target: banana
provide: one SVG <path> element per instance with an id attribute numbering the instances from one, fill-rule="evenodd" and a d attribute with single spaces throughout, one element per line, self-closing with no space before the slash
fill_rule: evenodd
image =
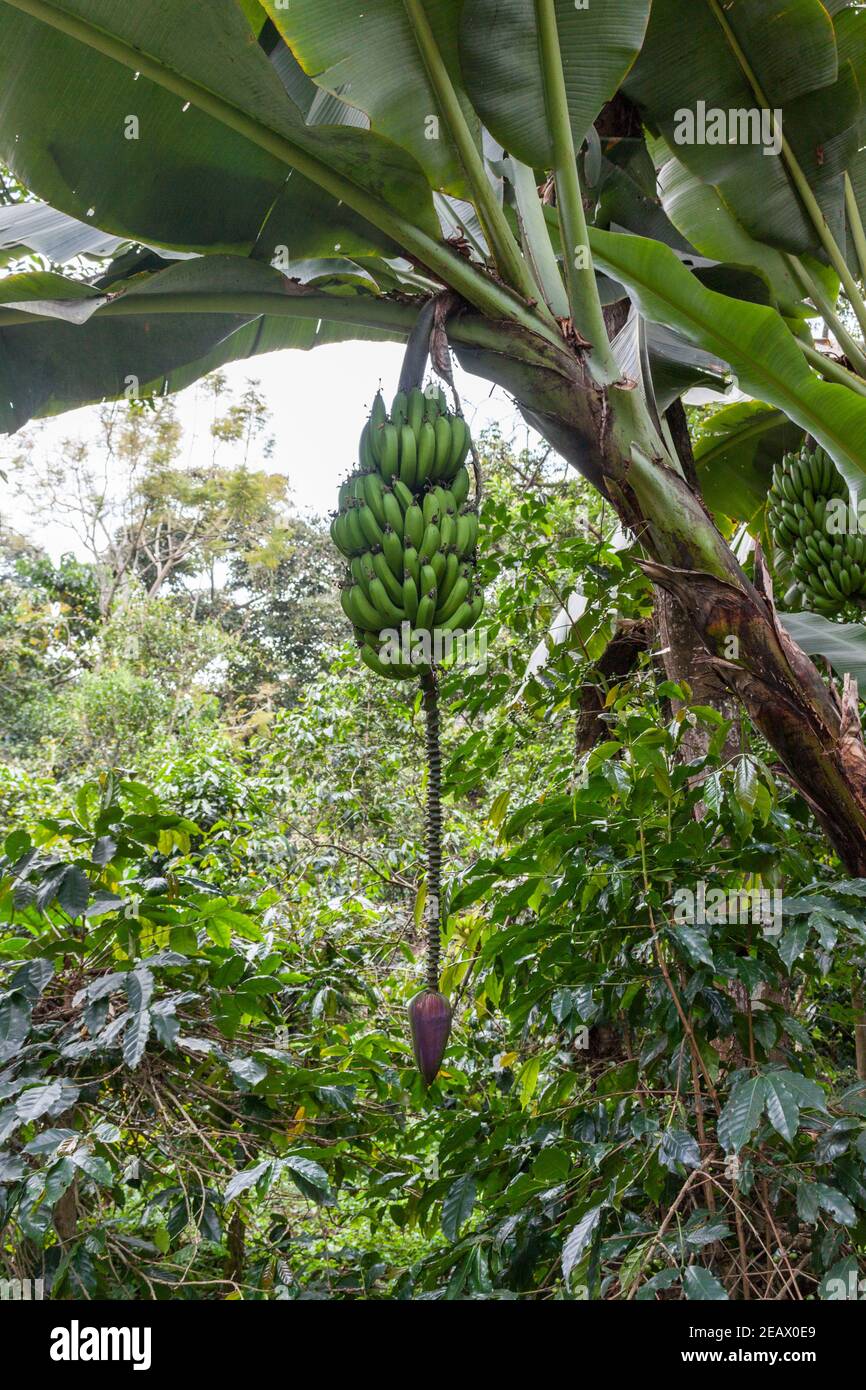
<path id="1" fill-rule="evenodd" d="M 373 512 L 379 526 L 383 528 L 387 524 L 384 502 L 384 484 L 378 472 L 371 472 L 364 475 L 362 483 L 365 503 Z"/>
<path id="2" fill-rule="evenodd" d="M 457 525 L 454 515 L 450 513 L 445 513 L 442 517 L 440 523 L 440 549 L 446 553 L 453 546 L 456 535 Z"/>
<path id="3" fill-rule="evenodd" d="M 416 486 L 420 489 L 430 478 L 435 461 L 436 447 L 436 438 L 434 426 L 425 418 L 417 432 L 417 455 Z"/>
<path id="4" fill-rule="evenodd" d="M 358 520 L 363 535 L 370 546 L 377 547 L 382 545 L 383 532 L 377 521 L 372 509 L 365 504 L 356 509 Z"/>
<path id="5" fill-rule="evenodd" d="M 469 514 L 464 512 L 457 519 L 454 544 L 459 556 L 463 558 L 469 555 L 471 548 L 471 528 L 469 518 Z"/>
<path id="6" fill-rule="evenodd" d="M 459 469 L 451 484 L 451 494 L 455 503 L 455 509 L 458 513 L 468 497 L 471 481 L 469 471 L 464 467 Z"/>
<path id="7" fill-rule="evenodd" d="M 438 524 L 440 517 L 440 511 L 438 498 L 434 489 L 425 494 L 422 505 L 422 513 L 425 526 L 432 524 Z"/>
<path id="8" fill-rule="evenodd" d="M 438 388 L 430 385 L 425 392 L 425 421 L 429 423 L 434 424 L 440 412 L 439 403 L 439 395 Z"/>
<path id="9" fill-rule="evenodd" d="M 435 571 L 431 564 L 422 564 L 420 572 L 420 576 L 418 586 L 419 595 L 425 595 L 436 598 L 438 591 L 438 582 L 436 578 Z"/>
<path id="10" fill-rule="evenodd" d="M 365 535 L 360 525 L 359 516 L 360 508 L 356 505 L 348 508 L 345 514 L 345 532 L 349 548 L 347 554 L 361 554 L 367 547 Z"/>
<path id="11" fill-rule="evenodd" d="M 420 600 L 416 617 L 416 629 L 430 631 L 435 619 L 435 610 L 436 602 L 435 595 L 425 594 Z"/>
<path id="12" fill-rule="evenodd" d="M 469 627 L 472 614 L 472 609 L 469 603 L 464 601 L 450 617 L 439 624 L 443 631 L 464 631 Z"/>
<path id="13" fill-rule="evenodd" d="M 382 625 L 380 615 L 358 584 L 350 588 L 341 590 L 340 600 L 344 611 L 354 625 L 367 630 L 378 631 Z"/>
<path id="14" fill-rule="evenodd" d="M 467 627 L 475 626 L 484 611 L 485 601 L 483 592 L 479 590 L 472 600 L 470 605 L 471 613 L 470 621 L 467 625 Z"/>
<path id="15" fill-rule="evenodd" d="M 423 563 L 430 560 L 439 550 L 440 535 L 438 526 L 434 523 L 429 523 L 425 529 L 421 545 L 419 548 L 419 559 Z"/>
<path id="16" fill-rule="evenodd" d="M 407 423 L 408 407 L 408 400 L 405 392 L 398 391 L 394 399 L 391 410 L 391 422 L 399 429 Z"/>
<path id="17" fill-rule="evenodd" d="M 393 490 L 384 489 L 383 502 L 384 524 L 397 534 L 402 542 L 404 534 L 404 515 L 399 502 Z"/>
<path id="18" fill-rule="evenodd" d="M 388 597 L 397 608 L 401 607 L 403 598 L 402 579 L 399 583 L 383 552 L 378 551 L 371 554 L 371 561 L 374 572 L 374 580 L 378 579 L 383 585 Z M 374 603 L 372 581 L 368 585 L 368 594 Z"/>
<path id="19" fill-rule="evenodd" d="M 365 573 L 362 563 L 362 558 L 359 556 L 351 559 L 349 570 L 353 582 L 366 590 L 368 581 L 368 577 Z"/>
<path id="20" fill-rule="evenodd" d="M 447 466 L 447 478 L 453 478 L 459 469 L 464 463 L 470 449 L 471 439 L 469 430 L 463 417 L 458 415 L 452 418 L 452 450 Z"/>
<path id="21" fill-rule="evenodd" d="M 425 531 L 425 524 L 422 510 L 417 504 L 413 504 L 406 512 L 404 520 L 404 539 L 420 551 Z"/>
<path id="22" fill-rule="evenodd" d="M 401 511 L 403 515 L 414 502 L 414 494 L 399 478 L 395 478 L 392 483 L 393 494 L 400 505 Z"/>
<path id="23" fill-rule="evenodd" d="M 415 483 L 417 470 L 417 446 L 416 435 L 409 425 L 404 425 L 400 432 L 400 450 L 399 473 L 400 480 L 409 488 L 413 487 Z"/>
<path id="24" fill-rule="evenodd" d="M 380 467 L 381 474 L 386 483 L 390 483 L 393 478 L 398 475 L 399 467 L 399 434 L 394 424 L 389 422 L 384 425 L 382 429 Z"/>
<path id="25" fill-rule="evenodd" d="M 363 429 L 359 441 L 358 455 L 362 471 L 369 472 L 376 468 L 377 462 L 372 449 L 372 426 L 369 418 Z"/>
<path id="26" fill-rule="evenodd" d="M 379 390 L 374 399 L 370 417 L 370 422 L 374 429 L 380 429 L 387 421 L 387 411 L 381 390 Z"/>
<path id="27" fill-rule="evenodd" d="M 414 668 L 400 663 L 393 663 L 383 662 L 379 656 L 368 648 L 361 648 L 361 658 L 371 671 L 384 678 L 395 680 L 413 679 L 419 672 Z"/>
<path id="28" fill-rule="evenodd" d="M 443 576 L 438 586 L 438 608 L 441 608 L 448 599 L 453 588 L 459 576 L 459 567 L 460 563 L 456 551 L 452 550 L 447 557 Z"/>
<path id="29" fill-rule="evenodd" d="M 381 392 L 377 392 L 358 444 L 359 467 L 339 485 L 339 508 L 329 521 L 332 542 L 348 561 L 348 578 L 340 593 L 340 603 L 353 627 L 363 661 L 374 673 L 398 680 L 418 675 L 425 665 L 391 663 L 381 645 L 381 632 L 407 621 L 419 635 L 439 624 L 447 630 L 469 627 L 481 612 L 483 599 L 475 586 L 475 553 L 479 518 L 468 502 L 473 477 L 464 462 L 472 441 L 463 418 L 450 414 L 443 390 L 432 387 L 396 393 L 389 418 Z M 813 603 L 831 599 L 831 584 L 850 595 L 866 587 L 866 546 L 860 568 L 848 543 L 824 557 L 814 543 L 826 505 L 813 472 L 813 460 L 804 456 L 799 465 L 774 469 L 774 496 L 768 500 L 767 523 L 781 553 L 788 548 L 788 571 L 804 593 L 810 580 L 817 587 Z M 830 565 L 828 586 L 804 548 L 807 543 Z"/>
<path id="30" fill-rule="evenodd" d="M 426 398 L 423 391 L 419 388 L 414 388 L 409 394 L 407 412 L 407 422 L 416 437 L 419 435 L 423 421 L 426 402 Z"/>
<path id="31" fill-rule="evenodd" d="M 434 428 L 436 445 L 434 462 L 430 477 L 435 480 L 443 475 L 450 459 L 452 446 L 452 432 L 450 419 L 444 415 L 440 415 L 436 420 Z"/>
<path id="32" fill-rule="evenodd" d="M 450 595 L 446 601 L 437 607 L 436 616 L 437 624 L 447 622 L 466 600 L 470 590 L 470 582 L 464 578 L 459 578 L 454 585 Z"/>
<path id="33" fill-rule="evenodd" d="M 403 610 L 391 601 L 381 580 L 378 578 L 370 583 L 370 603 L 380 615 L 380 627 L 397 626 L 404 620 L 405 616 Z"/>
<path id="34" fill-rule="evenodd" d="M 446 515 L 456 516 L 457 512 L 457 508 L 452 493 L 447 489 L 437 485 L 434 490 L 436 494 L 439 505 L 440 516 L 442 519 Z"/>
<path id="35" fill-rule="evenodd" d="M 404 568 L 404 550 L 402 539 L 389 526 L 383 533 L 382 552 L 387 566 L 398 584 L 402 584 Z"/>
<path id="36" fill-rule="evenodd" d="M 421 568 L 417 550 L 412 546 L 408 545 L 404 547 L 403 558 L 404 574 L 410 576 L 416 585 L 416 587 L 420 585 L 420 574 Z"/>
<path id="37" fill-rule="evenodd" d="M 398 534 L 401 542 L 403 538 L 403 514 L 402 509 L 391 488 L 386 488 L 382 498 L 382 508 L 385 514 L 385 524 Z"/>
<path id="38" fill-rule="evenodd" d="M 415 624 L 419 603 L 419 596 L 417 587 L 411 575 L 407 574 L 404 579 L 402 589 L 402 606 L 410 623 Z"/>
<path id="39" fill-rule="evenodd" d="M 342 537 L 342 527 L 343 517 L 339 512 L 332 517 L 329 527 L 329 530 L 332 542 L 336 548 L 344 554 L 347 554 Z"/>

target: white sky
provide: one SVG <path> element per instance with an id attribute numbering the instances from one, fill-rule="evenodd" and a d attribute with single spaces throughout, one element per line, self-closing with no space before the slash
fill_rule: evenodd
<path id="1" fill-rule="evenodd" d="M 286 351 L 227 366 L 224 370 L 229 386 L 238 392 L 250 378 L 258 379 L 272 415 L 268 432 L 275 436 L 276 446 L 270 460 L 250 456 L 250 467 L 288 474 L 294 505 L 300 512 L 325 514 L 333 509 L 339 481 L 357 460 L 358 437 L 380 381 L 387 401 L 395 394 L 403 353 L 401 345 L 356 342 L 321 347 L 310 352 Z M 513 437 L 518 448 L 534 439 L 507 396 L 481 379 L 457 371 L 455 377 L 467 419 L 476 436 L 488 424 L 498 422 L 506 438 Z M 64 526 L 33 525 L 24 502 L 14 499 L 0 480 L 0 516 L 15 529 L 41 544 L 54 559 L 69 550 L 85 555 Z M 176 398 L 185 432 L 186 462 L 210 460 L 212 404 L 194 386 Z M 92 406 L 52 419 L 42 430 L 41 450 L 56 452 L 63 439 L 96 437 Z M 0 437 L 0 469 L 15 449 L 15 437 Z"/>

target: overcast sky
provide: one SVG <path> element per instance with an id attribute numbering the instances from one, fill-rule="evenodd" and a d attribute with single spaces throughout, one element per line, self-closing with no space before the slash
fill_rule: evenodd
<path id="1" fill-rule="evenodd" d="M 323 514 L 333 509 L 338 483 L 357 458 L 357 442 L 365 417 L 380 381 L 388 401 L 396 389 L 403 349 L 395 344 L 348 343 L 318 348 L 310 352 L 284 351 L 226 367 L 225 373 L 231 386 L 239 391 L 250 378 L 258 379 L 272 414 L 271 431 L 277 442 L 271 460 L 251 458 L 250 465 L 289 475 L 295 507 L 302 512 Z M 494 421 L 522 448 L 529 434 L 507 395 L 480 379 L 457 372 L 456 378 L 467 419 L 475 433 Z M 194 386 L 177 398 L 186 438 L 185 462 L 210 461 L 212 445 L 209 433 L 213 405 Z M 14 499 L 0 481 L 0 513 L 7 524 L 41 543 L 56 560 L 63 551 L 77 550 L 70 533 L 61 526 L 35 527 L 24 504 Z M 93 408 L 84 408 L 49 421 L 45 427 L 42 448 L 55 451 L 66 438 L 95 438 Z M 0 466 L 15 448 L 14 437 L 0 439 Z"/>

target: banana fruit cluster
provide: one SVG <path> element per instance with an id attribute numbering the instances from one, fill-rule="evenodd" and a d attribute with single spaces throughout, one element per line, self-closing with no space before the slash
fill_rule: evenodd
<path id="1" fill-rule="evenodd" d="M 474 626 L 483 611 L 483 596 L 476 582 L 477 510 L 467 502 L 471 477 L 465 463 L 472 442 L 464 418 L 449 413 L 444 393 L 437 388 L 397 393 L 389 416 L 379 392 L 360 440 L 360 466 L 340 486 L 339 507 L 330 525 L 334 544 L 350 562 L 341 597 L 342 608 L 352 623 L 364 662 L 377 674 L 397 679 L 415 676 L 430 663 L 434 634 L 465 633 Z M 384 635 L 406 632 L 401 651 L 419 653 L 409 661 L 382 660 Z"/>
<path id="2" fill-rule="evenodd" d="M 821 448 L 810 451 L 804 446 L 798 454 L 787 454 L 775 468 L 767 506 L 767 523 L 777 548 L 776 567 L 781 575 L 793 581 L 784 598 L 788 605 L 798 604 L 827 616 L 860 617 L 866 602 L 866 537 L 849 533 L 847 523 L 839 527 L 838 516 L 848 517 L 849 491 L 828 454 Z"/>

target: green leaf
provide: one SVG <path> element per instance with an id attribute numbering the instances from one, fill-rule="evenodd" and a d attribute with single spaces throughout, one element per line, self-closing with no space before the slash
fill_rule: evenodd
<path id="1" fill-rule="evenodd" d="M 21 1119 L 27 1121 L 37 1119 L 45 1115 L 57 1116 L 70 1109 L 79 1096 L 79 1088 L 72 1083 L 61 1079 L 56 1079 L 37 1084 L 22 1091 L 16 1102 L 16 1112 Z"/>
<path id="2" fill-rule="evenodd" d="M 234 1200 L 242 1193 L 258 1183 L 267 1174 L 269 1178 L 273 1175 L 274 1161 L 263 1161 L 251 1167 L 240 1171 L 233 1175 L 226 1186 L 225 1193 L 226 1202 Z"/>
<path id="3" fill-rule="evenodd" d="M 526 1061 L 520 1068 L 517 1074 L 517 1086 L 521 1107 L 526 1110 L 532 1100 L 537 1087 L 541 1063 L 541 1055 L 535 1054 Z"/>
<path id="4" fill-rule="evenodd" d="M 677 947 L 692 965 L 705 964 L 712 969 L 715 965 L 713 956 L 705 935 L 697 929 L 683 924 L 679 923 L 668 929 L 668 935 Z"/>
<path id="5" fill-rule="evenodd" d="M 632 308 L 626 323 L 613 340 L 612 349 L 623 375 L 646 387 L 647 376 L 659 411 L 665 412 L 672 402 L 694 387 L 700 386 L 721 392 L 731 383 L 727 365 L 710 354 L 689 344 L 669 329 L 657 324 L 646 323 Z"/>
<path id="6" fill-rule="evenodd" d="M 269 15 L 307 74 L 323 89 L 365 112 L 374 129 L 414 155 L 434 187 L 463 193 L 464 172 L 445 123 L 440 116 L 437 127 L 429 122 L 440 109 L 402 0 L 377 0 L 374 5 L 359 5 L 356 0 L 317 0 L 316 5 L 284 4 L 263 0 Z M 428 0 L 423 7 L 469 126 L 480 148 L 480 124 L 462 87 L 457 42 L 461 4 L 456 0 Z"/>
<path id="7" fill-rule="evenodd" d="M 349 339 L 405 339 L 414 317 L 410 309 L 380 301 L 370 292 L 329 295 L 291 284 L 278 270 L 244 258 L 214 255 L 176 263 L 129 286 L 129 317 L 122 316 L 125 296 L 120 291 L 104 317 L 97 313 L 85 325 L 41 321 L 14 314 L 0 316 L 0 429 L 14 431 L 34 415 L 52 414 L 93 401 L 124 396 L 132 384 L 142 398 L 180 389 L 228 362 L 288 348 L 304 350 Z M 215 298 L 237 304 L 238 312 L 190 312 L 190 306 L 215 309 Z M 178 312 L 166 313 L 170 297 L 184 297 Z M 8 290 L 9 278 L 0 281 L 0 304 Z"/>
<path id="8" fill-rule="evenodd" d="M 772 477 L 772 469 L 784 452 L 798 449 L 803 439 L 803 431 L 789 421 L 782 411 L 759 401 L 746 401 L 727 406 L 713 413 L 703 425 L 694 449 L 695 460 L 704 500 L 714 513 L 739 521 L 751 522 L 764 506 Z"/>
<path id="9" fill-rule="evenodd" d="M 790 975 L 794 963 L 802 956 L 806 948 L 811 929 L 809 919 L 797 919 L 787 927 L 784 933 L 778 942 L 778 951 Z"/>
<path id="10" fill-rule="evenodd" d="M 127 974 L 124 983 L 125 989 L 129 1003 L 130 1012 L 134 1014 L 139 1013 L 149 1005 L 155 986 L 154 975 L 145 965 L 138 965 L 135 969 Z"/>
<path id="11" fill-rule="evenodd" d="M 452 1184 L 442 1203 L 441 1228 L 447 1240 L 452 1242 L 456 1241 L 461 1228 L 470 1217 L 475 1204 L 476 1192 L 476 1182 L 470 1174 L 464 1174 Z"/>
<path id="12" fill-rule="evenodd" d="M 799 1126 L 800 1116 L 799 1107 L 795 1098 L 785 1084 L 783 1074 L 771 1073 L 766 1075 L 766 1110 L 767 1116 L 774 1129 L 784 1138 L 790 1142 L 794 1139 Z"/>
<path id="13" fill-rule="evenodd" d="M 74 37 L 5 3 L 0 8 L 0 84 L 4 92 L 4 120 L 0 136 L 0 158 L 27 186 L 55 208 L 124 238 L 186 249 L 250 252 L 255 245 L 268 260 L 280 244 L 291 248 L 292 257 L 327 254 L 338 244 L 344 255 L 393 248 L 393 242 L 352 209 L 353 189 L 402 210 L 432 237 L 438 233 L 428 184 L 412 157 L 373 133 L 356 129 L 307 126 L 233 0 L 214 0 L 195 9 L 166 0 L 154 0 L 141 12 L 103 0 L 78 0 L 74 14 L 88 26 Z M 285 160 L 198 106 L 197 91 L 213 97 L 263 131 L 290 142 L 317 178 L 296 170 L 287 182 Z M 347 198 L 318 184 L 337 168 Z M 55 10 L 62 25 L 65 12 L 52 4 L 43 18 Z"/>
<path id="14" fill-rule="evenodd" d="M 852 1227 L 856 1225 L 859 1219 L 857 1211 L 849 1200 L 838 1190 L 821 1183 L 814 1184 L 819 1205 L 841 1224 L 848 1227 Z"/>
<path id="15" fill-rule="evenodd" d="M 833 1265 L 824 1276 L 819 1287 L 819 1297 L 823 1300 L 858 1300 L 862 1296 L 861 1291 L 862 1274 L 856 1255 L 849 1255 Z"/>
<path id="16" fill-rule="evenodd" d="M 645 43 L 625 89 L 678 158 L 699 179 L 718 190 L 723 204 L 754 239 L 795 252 L 820 249 L 817 234 L 807 217 L 780 155 L 765 155 L 761 144 L 734 134 L 735 149 L 732 154 L 731 131 L 725 128 L 722 141 L 710 144 L 688 129 L 685 113 L 695 114 L 701 101 L 707 110 L 758 112 L 766 103 L 758 99 L 735 51 L 707 0 L 655 0 Z M 784 133 L 796 153 L 834 231 L 844 234 L 839 169 L 855 154 L 859 93 L 850 64 L 840 73 L 833 25 L 820 0 L 754 0 L 721 8 L 757 78 L 769 108 L 783 108 Z"/>
<path id="17" fill-rule="evenodd" d="M 247 1091 L 266 1078 L 268 1071 L 267 1066 L 251 1057 L 236 1059 L 229 1062 L 229 1069 L 235 1081 L 243 1091 Z"/>
<path id="18" fill-rule="evenodd" d="M 698 1167 L 701 1161 L 700 1147 L 695 1138 L 686 1131 L 674 1129 L 666 1129 L 662 1136 L 659 1152 L 659 1161 L 673 1173 L 679 1172 L 679 1165 L 692 1169 Z"/>
<path id="19" fill-rule="evenodd" d="M 817 1224 L 820 1207 L 819 1196 L 816 1183 L 803 1180 L 799 1180 L 797 1186 L 797 1212 L 800 1220 L 807 1224 Z"/>
<path id="20" fill-rule="evenodd" d="M 289 1155 L 281 1161 L 281 1166 L 287 1170 L 295 1185 L 304 1196 L 320 1205 L 333 1205 L 335 1200 L 330 1188 L 327 1174 L 323 1168 L 312 1160 L 296 1155 Z"/>
<path id="21" fill-rule="evenodd" d="M 607 1204 L 603 1203 L 587 1211 L 565 1240 L 562 1252 L 562 1266 L 564 1279 L 568 1282 L 574 1269 L 579 1263 L 590 1244 L 604 1212 Z"/>
<path id="22" fill-rule="evenodd" d="M 465 0 L 459 51 L 466 87 L 485 126 L 506 149 L 528 166 L 550 167 L 552 155 L 535 8 L 523 0 Z M 640 50 L 649 18 L 650 0 L 607 0 L 578 9 L 573 0 L 554 0 L 569 111 L 576 149 L 581 145 L 590 126 L 606 101 L 613 97 Z"/>
<path id="23" fill-rule="evenodd" d="M 127 1066 L 134 1069 L 138 1066 L 144 1054 L 151 1027 L 151 1016 L 149 1010 L 145 1008 L 140 1011 L 131 1015 L 124 1031 L 123 1042 L 123 1058 Z"/>
<path id="24" fill-rule="evenodd" d="M 850 674 L 856 680 L 861 691 L 866 691 L 866 629 L 858 623 L 837 624 L 818 614 L 806 613 L 778 613 L 779 621 L 808 656 L 822 655 L 839 675 Z"/>
<path id="25" fill-rule="evenodd" d="M 762 277 L 781 312 L 793 315 L 798 312 L 802 294 L 783 255 L 752 237 L 739 222 L 713 186 L 703 182 L 686 167 L 663 140 L 648 138 L 648 144 L 657 168 L 658 192 L 665 210 L 672 223 L 701 255 L 720 262 L 745 267 Z"/>
<path id="26" fill-rule="evenodd" d="M 730 1096 L 718 1119 L 718 1137 L 726 1153 L 739 1153 L 757 1129 L 763 1111 L 766 1094 L 766 1081 L 762 1075 L 744 1078 L 732 1087 Z"/>
<path id="27" fill-rule="evenodd" d="M 754 809 L 757 796 L 758 785 L 758 770 L 754 760 L 744 755 L 737 760 L 734 777 L 734 796 L 743 811 L 750 815 Z"/>
<path id="28" fill-rule="evenodd" d="M 683 1286 L 688 1300 L 699 1301 L 727 1301 L 729 1296 L 720 1282 L 709 1270 L 701 1266 L 694 1265 L 689 1267 L 684 1271 L 683 1280 Z"/>
<path id="29" fill-rule="evenodd" d="M 857 493 L 866 475 L 866 399 L 840 385 L 826 382 L 812 372 L 781 317 L 770 307 L 732 299 L 705 288 L 668 247 L 642 238 L 590 230 L 592 252 L 599 267 L 626 284 L 644 316 L 674 328 L 697 345 L 717 354 L 732 366 L 743 389 L 780 410 L 809 433 L 830 453 L 851 490 Z"/>
<path id="30" fill-rule="evenodd" d="M 57 903 L 71 918 L 77 918 L 85 912 L 90 894 L 90 884 L 85 874 L 75 866 L 69 866 L 63 875 L 57 894 Z"/>

